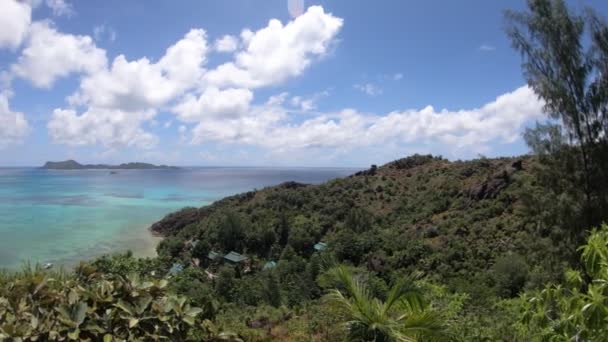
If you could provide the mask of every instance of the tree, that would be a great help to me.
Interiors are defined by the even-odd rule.
[[[215,284],[215,293],[227,301],[230,301],[235,287],[235,279],[236,275],[234,269],[228,266],[223,266],[219,271],[218,277]]]
[[[208,254],[211,250],[211,248],[208,242],[204,241],[198,241],[198,242],[195,246],[192,251],[192,256],[201,260],[202,261],[206,261],[207,259]]]
[[[514,46],[523,55],[523,67],[528,84],[544,102],[546,111],[552,121],[526,133],[526,140],[549,168],[545,170],[553,173],[547,188],[568,180],[566,187],[560,186],[558,196],[566,195],[571,198],[570,203],[576,204],[581,196],[582,204],[577,226],[570,227],[576,233],[605,219],[608,207],[608,77],[608,26],[591,9],[584,15],[573,14],[566,6],[563,0],[528,0],[528,12],[507,11],[506,16],[508,23],[507,32]]]
[[[290,228],[289,226],[289,222],[287,216],[283,213],[281,213],[279,217],[279,221],[277,229],[277,233],[279,237],[279,244],[284,247],[287,243],[288,241]]]
[[[508,254],[498,259],[493,268],[493,276],[496,283],[496,288],[499,296],[510,298],[517,296],[522,289],[523,289],[528,277],[528,266],[524,259],[521,256],[513,254]]]
[[[326,297],[329,304],[342,313],[349,331],[349,340],[358,341],[376,341],[380,342],[397,341],[416,341],[422,339],[434,339],[441,340],[444,336],[445,328],[438,315],[428,309],[423,301],[420,291],[407,280],[403,280],[394,285],[389,292],[387,299],[383,302],[376,298],[372,297],[366,285],[359,281],[346,269],[340,266],[328,271],[339,281],[341,289],[332,289]]]
[[[281,304],[281,297],[280,288],[277,280],[273,273],[269,273],[266,277],[265,282],[264,292],[266,299],[267,303],[273,306],[278,308]]]
[[[229,251],[240,251],[245,237],[243,226],[241,219],[237,214],[230,212],[223,219],[220,223],[218,227],[218,239],[224,250]]]
[[[604,341],[608,335],[608,272],[608,225],[604,225],[598,230],[593,230],[585,245],[578,249],[582,251],[581,260],[584,267],[583,271],[569,270],[565,272],[566,285],[550,285],[541,291],[537,291],[530,295],[526,294],[522,296],[522,323],[538,340],[547,341]]]
[[[345,227],[348,228],[357,233],[365,232],[371,229],[372,223],[372,215],[364,209],[360,209],[354,208],[348,214],[345,221]]]
[[[169,237],[162,240],[159,244],[157,250],[159,255],[165,255],[174,258],[178,258],[182,251],[183,251],[184,245],[183,241],[177,238],[173,237]]]

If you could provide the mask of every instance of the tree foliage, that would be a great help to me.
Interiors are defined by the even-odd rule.
[[[369,290],[366,285],[358,280],[344,267],[337,267],[329,272],[336,278],[342,288],[332,290],[325,296],[328,303],[333,306],[343,314],[350,341],[376,341],[380,342],[397,341],[440,340],[444,338],[445,327],[437,314],[430,310],[423,300],[422,295],[412,282],[405,280],[399,281],[391,288],[385,301],[381,301],[371,296]]]
[[[608,225],[604,225],[599,229],[593,230],[587,240],[586,244],[579,248],[581,252],[581,261],[584,266],[583,270],[567,270],[564,275],[565,284],[549,285],[542,290],[521,296],[523,303],[521,321],[536,339],[540,341],[570,341],[574,340],[589,341],[600,341],[605,339],[608,334],[608,282]]]
[[[526,141],[543,160],[542,179],[549,190],[559,198],[563,208],[571,206],[565,213],[563,225],[569,225],[580,238],[583,229],[599,224],[605,218],[608,211],[608,83],[608,25],[591,10],[581,16],[568,9],[563,0],[528,0],[528,11],[522,12],[507,11],[508,27],[507,32],[514,46],[522,55],[524,72],[529,85],[544,102],[550,121],[526,132]]]

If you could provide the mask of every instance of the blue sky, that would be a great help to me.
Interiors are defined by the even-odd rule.
[[[543,117],[542,104],[525,85],[520,66],[520,56],[512,50],[504,32],[503,9],[524,9],[525,1],[345,1],[279,0],[181,1],[138,1],[0,0],[0,166],[38,165],[47,160],[76,159],[80,161],[116,163],[134,160],[178,165],[359,166],[382,163],[414,153],[433,153],[452,159],[466,159],[478,156],[518,155],[528,152],[521,138],[522,129]],[[600,0],[570,1],[572,8],[593,7],[602,14],[608,13],[608,3]]]

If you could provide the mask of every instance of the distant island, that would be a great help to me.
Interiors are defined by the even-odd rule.
[[[147,163],[135,162],[129,163],[125,163],[118,165],[96,164],[81,164],[76,161],[72,160],[66,160],[68,161],[52,162],[50,161],[46,162],[42,169],[59,170],[76,170],[99,169],[124,170],[158,169],[177,169],[179,168],[174,166],[160,165],[156,165]]]

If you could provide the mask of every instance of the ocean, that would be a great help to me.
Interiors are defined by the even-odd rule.
[[[153,256],[159,239],[152,236],[148,230],[149,226],[167,214],[185,207],[200,207],[227,196],[290,181],[315,184],[354,173],[357,169],[325,168],[254,168],[203,167],[172,170],[118,170],[114,173],[107,170],[91,170],[59,171],[34,168],[0,168],[0,268],[17,268],[25,262],[72,266],[80,260],[86,260],[107,254],[130,250],[137,256]]]

